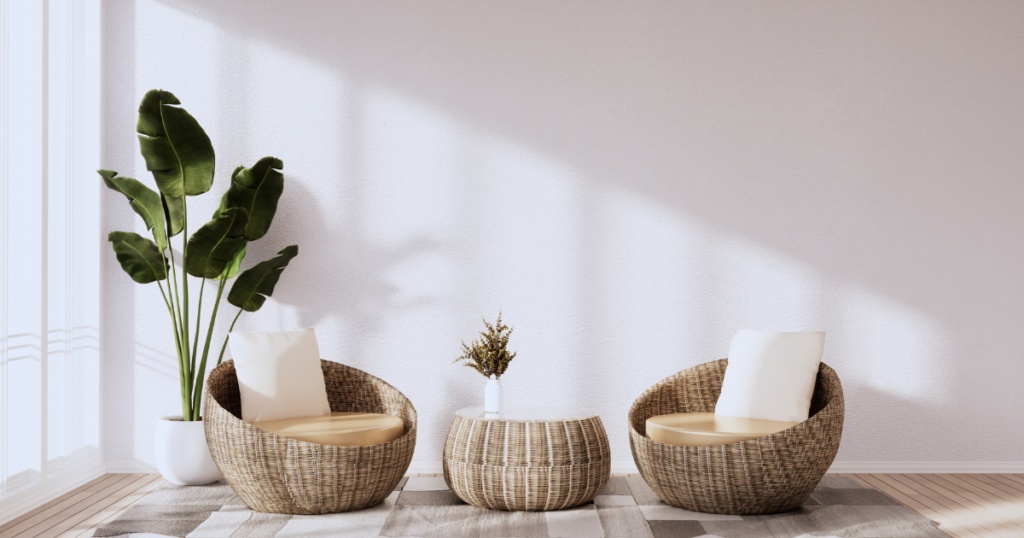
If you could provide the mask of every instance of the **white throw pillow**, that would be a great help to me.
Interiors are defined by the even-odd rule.
[[[313,328],[280,332],[247,332],[235,331],[230,333],[229,342],[240,390],[242,418],[246,423],[329,415],[331,412],[320,362],[320,356]]]
[[[823,351],[825,332],[779,332],[738,330],[732,341],[721,393],[716,405],[715,414],[719,415],[787,422],[801,422],[807,420],[810,404]]]

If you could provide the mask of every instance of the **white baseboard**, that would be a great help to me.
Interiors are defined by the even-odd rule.
[[[35,509],[103,475],[106,471],[105,466],[97,459],[94,463],[86,464],[75,470],[70,470],[66,473],[20,492],[14,493],[11,498],[0,500],[0,526],[19,516]]]
[[[634,474],[639,473],[639,471],[633,460],[619,461],[614,461],[613,459],[611,466],[611,472],[618,474],[623,473]]]
[[[1024,473],[1024,462],[834,462],[828,472],[832,473]],[[443,472],[441,462],[412,462],[407,473],[418,474],[438,474]],[[638,469],[632,460],[612,461],[611,468],[611,473],[639,473]]]
[[[157,473],[158,471],[156,467],[142,462],[134,461],[128,461],[124,462],[106,462],[106,473],[123,473],[127,474],[134,473]]]
[[[442,462],[412,462],[407,472],[409,474],[439,474],[443,472]]]
[[[947,473],[951,474],[974,473],[1024,473],[1024,462],[834,462],[829,471],[831,473]]]

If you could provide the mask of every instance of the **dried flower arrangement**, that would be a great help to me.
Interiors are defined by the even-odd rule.
[[[509,352],[507,348],[509,337],[513,329],[502,323],[500,311],[496,323],[492,325],[482,318],[487,330],[480,333],[481,338],[473,341],[471,346],[462,341],[462,355],[452,363],[464,361],[463,365],[473,368],[489,379],[492,375],[496,379],[506,372],[509,364],[516,356],[516,352]]]

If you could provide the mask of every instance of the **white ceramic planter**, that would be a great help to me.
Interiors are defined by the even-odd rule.
[[[491,415],[499,415],[503,410],[503,392],[499,379],[492,375],[488,380],[485,388],[484,409],[486,414]]]
[[[155,451],[158,470],[167,481],[177,485],[199,485],[208,484],[221,479],[222,475],[212,459],[206,440],[203,421],[182,421],[180,415],[158,419],[155,443]]]

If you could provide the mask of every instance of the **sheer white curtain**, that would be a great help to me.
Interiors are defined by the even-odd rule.
[[[99,156],[99,0],[0,0],[0,263],[0,521],[56,492],[101,472],[99,331],[100,313],[100,250],[105,245],[100,231],[99,180],[95,173]]]

